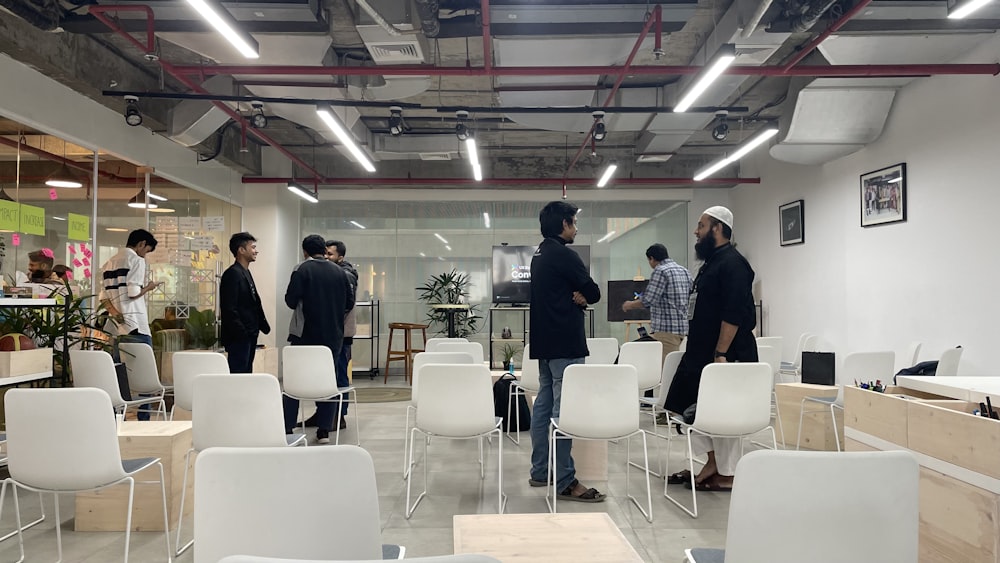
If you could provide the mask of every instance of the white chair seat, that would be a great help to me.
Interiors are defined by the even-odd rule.
[[[695,548],[693,549],[686,550],[686,555],[690,563],[725,563],[725,549],[701,548]]]

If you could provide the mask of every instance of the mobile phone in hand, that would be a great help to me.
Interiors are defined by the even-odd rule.
[[[637,330],[640,337],[641,338],[646,338],[649,336],[647,331],[645,327],[640,326]]]

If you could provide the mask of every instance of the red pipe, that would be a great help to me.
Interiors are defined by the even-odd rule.
[[[659,54],[662,50],[662,10],[658,4],[653,13],[653,17],[655,18],[654,39],[654,52]],[[657,54],[657,59],[660,57]]]
[[[443,67],[423,65],[339,66],[252,65],[216,65],[210,66],[174,65],[173,69],[180,74],[202,76],[221,74],[237,75],[302,76],[533,76],[539,77],[617,75],[624,69],[620,66],[510,67],[492,67],[488,73],[483,67]],[[1000,63],[984,64],[904,64],[882,65],[815,65],[799,66],[786,71],[784,66],[731,66],[723,73],[728,75],[757,76],[866,77],[924,77],[934,75],[1000,75]],[[693,75],[703,70],[703,66],[672,66],[642,65],[629,68],[628,75],[644,76]]]
[[[662,9],[659,4],[654,7],[653,16],[647,19],[633,47],[620,71],[614,84],[601,107],[606,108],[609,106],[618,90],[629,72],[629,70],[641,46],[652,26],[659,19]],[[595,119],[589,131],[567,167],[563,176],[565,179],[575,166],[587,145],[588,141],[594,142],[592,134],[597,122]]]
[[[149,6],[143,5],[117,5],[95,6],[93,5],[88,8],[89,13],[114,31],[121,34],[146,54],[155,54],[154,18],[154,12]],[[146,13],[146,23],[147,43],[145,46],[126,33],[112,20],[104,15],[105,12],[121,12],[124,11],[138,11]]]
[[[520,185],[593,185],[596,181],[592,178],[560,178],[556,177],[538,178],[489,178],[477,183],[471,178],[367,178],[363,177],[343,178],[325,177],[318,180],[317,184],[328,185],[410,186],[429,186],[434,187],[447,186]],[[710,178],[696,182],[691,178],[666,177],[664,178],[623,178],[614,181],[616,185],[655,186],[702,185],[760,184],[760,178]],[[286,183],[295,179],[287,177],[242,177],[242,184],[263,184]]]
[[[492,71],[492,42],[490,28],[490,7],[489,0],[481,0],[481,13],[483,41],[484,59],[483,69],[488,73]]]
[[[786,73],[819,46],[823,41],[838,30],[857,14],[867,7],[871,0],[860,0],[853,8],[844,14],[819,35],[802,47],[800,51],[787,63],[782,67]]]

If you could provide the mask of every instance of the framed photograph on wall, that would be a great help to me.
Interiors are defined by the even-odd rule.
[[[779,210],[780,246],[786,246],[804,243],[804,200],[801,199],[779,206]]]
[[[860,176],[861,220],[861,226],[864,227],[906,221],[906,163],[900,163],[889,167],[864,174]]]

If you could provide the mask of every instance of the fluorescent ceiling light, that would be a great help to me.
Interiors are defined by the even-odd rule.
[[[248,33],[240,29],[236,20],[225,8],[211,0],[186,0],[190,5],[214,28],[240,52],[246,59],[259,59],[259,46],[256,40]]]
[[[104,230],[111,232],[128,232],[128,229],[124,228],[116,227],[108,227]]]
[[[168,201],[168,198],[165,197],[160,195],[150,192],[147,194],[149,198],[160,201]]]
[[[422,257],[426,257],[426,254],[422,252],[421,252],[418,254]]]
[[[601,243],[607,240],[611,237],[616,234],[616,230],[613,230],[609,232],[604,236],[597,241],[597,243]]]
[[[734,153],[711,164],[696,174],[693,179],[696,181],[700,181],[712,175],[731,163],[737,161],[778,133],[778,128],[774,125],[768,125],[758,133],[738,148]]]
[[[176,210],[172,208],[158,207],[156,208],[150,208],[149,211],[155,213],[172,213],[176,211]]]
[[[307,191],[301,186],[295,183],[287,183],[287,189],[302,198],[311,203],[317,203],[318,199],[315,195]]]
[[[52,216],[50,217],[54,220],[62,221],[66,221],[67,220],[65,217],[57,216]]]
[[[471,136],[464,141],[466,147],[467,155],[473,170],[474,179],[477,181],[482,181],[482,171],[477,149],[475,138]]]
[[[478,182],[483,180],[483,178],[481,166],[477,164],[473,164],[473,174],[474,180]]]
[[[365,229],[367,228],[363,225],[357,222],[358,221],[351,220],[350,223],[357,227],[361,229]]]
[[[720,48],[681,98],[674,108],[674,112],[686,112],[693,104],[730,65],[735,61],[736,55],[735,44],[724,44]]]
[[[453,250],[452,249],[449,245],[446,245],[446,249],[449,251]]]
[[[489,212],[484,212],[483,215],[484,220],[485,228],[491,228],[490,217],[488,213]]]
[[[616,171],[618,166],[616,162],[611,162],[606,168],[600,178],[596,184],[598,188],[602,188],[606,186],[609,181]]]
[[[357,143],[353,136],[341,122],[334,112],[331,106],[327,105],[323,106],[317,106],[317,113],[324,122],[334,133],[342,144],[346,146],[357,162],[368,172],[375,172],[376,170],[374,166],[368,157]]]
[[[447,244],[445,245],[449,244],[448,241],[439,234],[438,233],[434,233],[434,236],[439,239],[442,243]]]
[[[988,4],[992,0],[970,0],[963,4],[957,4],[949,13],[947,17],[950,19],[961,19],[967,17],[967,16]]]

